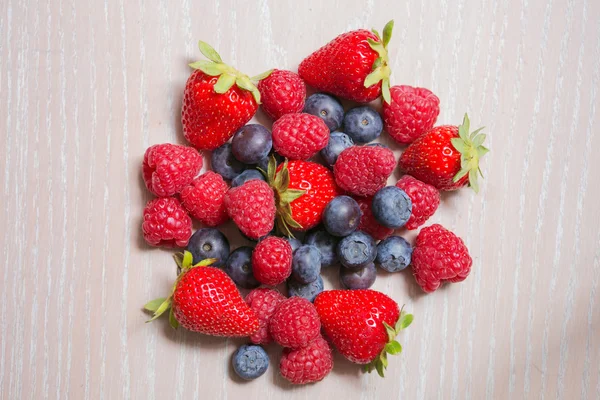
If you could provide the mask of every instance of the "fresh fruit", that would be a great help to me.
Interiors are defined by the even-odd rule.
[[[312,282],[307,284],[303,284],[298,282],[292,278],[288,279],[287,284],[288,293],[289,297],[298,296],[306,299],[309,301],[313,302],[316,296],[324,290],[324,284],[321,276],[318,276],[316,280]]]
[[[439,98],[428,89],[408,86],[404,85],[390,87],[391,101],[383,103],[383,115],[386,130],[395,141],[402,144],[409,144],[432,128],[436,121],[439,114]]]
[[[298,248],[302,246],[302,242],[298,239],[291,237],[284,237],[284,238],[290,245],[292,249],[292,253],[294,253]]]
[[[340,188],[358,196],[373,196],[377,191],[385,186],[388,178],[393,172],[396,163],[393,152],[387,148],[376,146],[353,146],[343,151],[339,156],[334,166],[334,173],[336,182]]]
[[[233,369],[239,377],[245,380],[253,380],[263,375],[269,367],[269,357],[265,350],[261,346],[255,345],[241,345],[235,352],[232,357],[232,361]]]
[[[441,285],[442,281],[447,281],[453,283],[461,282],[469,275],[472,264],[472,259],[463,241],[453,233],[438,224],[434,224],[421,230],[416,240],[416,245],[412,254],[412,265],[413,273],[418,284],[425,292],[429,293],[435,291]]]
[[[292,276],[298,283],[307,284],[313,282],[319,277],[321,270],[321,255],[317,247],[312,245],[303,245],[293,253],[292,268]]]
[[[461,126],[441,126],[435,127],[413,142],[402,155],[398,165],[407,173],[420,180],[435,187],[439,190],[456,190],[468,184],[476,193],[479,189],[478,176],[482,174],[479,165],[479,161],[489,150],[483,145],[486,135],[481,133],[482,127],[469,134],[470,122],[466,113]]]
[[[364,267],[358,270],[351,270],[347,268],[340,268],[340,282],[344,288],[354,290],[363,289],[367,289],[371,287],[374,283],[376,279],[376,269],[374,263],[369,263]]]
[[[231,183],[232,187],[240,186],[245,183],[252,180],[260,180],[265,181],[265,177],[262,173],[255,169],[247,169],[237,176],[232,179]]]
[[[395,185],[405,191],[411,200],[412,204],[412,210],[411,215],[406,223],[405,227],[410,230],[416,229],[425,223],[436,211],[440,203],[440,192],[434,187],[418,180],[409,175],[404,175]]]
[[[269,76],[259,82],[258,87],[261,94],[262,105],[261,106],[263,110],[271,119],[276,120],[285,114],[302,112],[306,95],[306,87],[303,80],[296,73],[289,71],[275,69]]]
[[[255,164],[257,163],[269,155],[272,147],[272,136],[270,130],[259,124],[248,124],[239,129],[234,135],[231,144],[231,149],[234,156],[237,160],[245,164]]]
[[[290,276],[292,269],[292,250],[290,244],[284,239],[274,236],[269,236],[257,244],[252,255],[252,260],[254,275],[258,281],[266,285],[275,286],[285,281]]]
[[[307,98],[304,107],[303,112],[309,114],[319,117],[323,120],[331,132],[339,128],[342,124],[344,113],[343,105],[334,97],[324,93],[315,93]]]
[[[386,101],[390,102],[389,79],[391,71],[388,65],[389,61],[387,47],[390,40],[394,21],[390,21],[383,30],[383,39],[374,29],[373,32],[363,29],[345,33],[338,36],[333,40],[310,55],[300,63],[298,70],[299,74],[307,84],[319,90],[350,100],[362,103],[370,102],[382,95]]]
[[[332,235],[340,237],[346,236],[355,231],[359,225],[362,214],[359,204],[352,198],[344,195],[345,196],[339,196],[330,201],[324,210],[322,219],[325,229]]]
[[[253,248],[246,246],[242,246],[230,253],[225,265],[225,271],[240,288],[251,289],[258,287],[260,284],[253,275],[252,260],[252,256]]]
[[[252,239],[257,239],[268,234],[273,229],[276,211],[273,191],[266,182],[258,180],[251,180],[238,187],[232,188],[228,191],[225,197],[225,205],[228,213],[243,234]]]
[[[229,187],[220,175],[211,171],[207,171],[195,179],[181,190],[180,197],[183,205],[193,217],[205,225],[212,227],[220,225],[229,219],[224,203],[224,199]]]
[[[211,166],[213,170],[224,178],[224,179],[231,180],[235,178],[243,172],[248,167],[236,159],[232,151],[232,147],[231,143],[226,143],[214,150],[211,155]]]
[[[192,221],[186,211],[181,204],[176,198],[168,197],[164,197],[151,200],[146,205],[143,212],[143,219],[142,228],[144,238],[148,244],[155,246],[178,247],[185,247],[188,243],[189,239],[192,234]]]
[[[384,369],[388,366],[387,354],[399,354],[402,350],[402,346],[394,339],[399,332],[409,326],[414,317],[400,310],[396,302],[384,294],[373,290],[333,290],[321,292],[315,300],[315,305],[323,326],[326,335],[341,354],[352,362],[360,364],[366,364],[365,369],[370,372],[375,368],[381,377],[384,373]]]
[[[380,136],[383,128],[383,122],[378,112],[372,108],[367,106],[361,106],[350,109],[345,115],[343,121],[344,131],[355,143],[368,143]]]
[[[203,165],[202,157],[198,151],[191,147],[171,144],[159,144],[149,147],[145,152],[142,171],[145,184],[148,190],[157,196],[162,197],[168,197],[180,192],[183,188],[191,182],[201,169]]]
[[[377,246],[377,255],[375,261],[375,263],[388,272],[395,272],[403,270],[411,263],[412,247],[404,238],[397,236],[392,236],[380,242]]]
[[[192,254],[194,262],[197,262],[206,259],[212,259],[216,260],[211,264],[215,267],[221,267],[225,265],[230,253],[230,245],[228,240],[223,233],[214,228],[204,228],[196,231],[191,237],[187,246],[187,250]]]
[[[327,267],[332,266],[338,263],[339,261],[337,254],[337,247],[339,240],[339,238],[333,236],[323,230],[317,229],[306,234],[304,241],[305,244],[316,246],[321,254],[321,267]]]
[[[235,132],[249,121],[255,114],[260,103],[260,92],[251,81],[258,81],[265,78],[270,71],[252,79],[224,63],[219,55],[214,49],[204,42],[199,41],[200,52],[210,60],[200,60],[189,65],[196,70],[188,78],[185,88],[183,100],[182,115],[183,132],[186,139],[198,149],[207,150],[213,150],[221,146],[228,141]]]
[[[280,303],[286,300],[286,297],[276,290],[267,288],[258,288],[253,290],[246,296],[245,301],[255,313],[259,321],[259,329],[249,337],[251,341],[256,344],[269,344],[272,340],[269,331],[268,325],[271,317]]]
[[[412,203],[408,195],[401,189],[395,186],[388,186],[379,190],[374,196],[372,200],[372,213],[376,220],[381,224],[389,228],[396,229],[405,225],[411,215],[412,209]]]
[[[342,132],[332,132],[330,135],[329,141],[326,147],[322,149],[320,153],[323,159],[328,166],[331,167],[335,164],[340,153],[344,150],[354,145],[354,143],[349,136]]]
[[[333,358],[332,351],[326,340],[319,336],[304,348],[298,349],[284,349],[280,362],[280,372],[282,376],[292,384],[305,384],[321,381],[333,368]]]
[[[261,160],[256,164],[256,168],[265,172],[268,170],[268,164],[271,158],[274,157],[276,161],[276,165],[283,163],[284,159],[282,156],[277,153],[273,151],[272,151],[270,155],[267,157]]]
[[[361,231],[357,231],[341,239],[337,247],[337,254],[340,261],[343,266],[350,269],[357,270],[362,268],[374,261],[377,252],[375,240],[369,235]]]
[[[362,215],[358,229],[372,236],[376,240],[382,240],[393,234],[394,229],[389,228],[382,225],[377,221],[373,215],[371,208],[372,201],[372,197],[357,197],[356,200],[360,207],[363,214]]]
[[[306,160],[314,155],[326,146],[329,138],[329,130],[323,121],[319,118],[309,114],[300,113],[294,114],[287,114],[278,119],[273,125],[272,131],[273,147],[279,154],[290,159],[297,160]]]
[[[292,297],[280,303],[269,321],[269,331],[274,341],[283,347],[296,348],[301,348],[305,347],[314,339],[319,336],[321,325],[317,312],[313,304],[309,301],[300,297]]]
[[[259,321],[255,314],[244,301],[235,284],[223,270],[209,266],[215,259],[207,259],[194,264],[192,254],[186,251],[175,256],[178,265],[182,270],[177,279],[169,296],[151,301],[144,306],[146,310],[153,312],[153,316],[150,321],[154,320],[170,309],[169,320],[172,327],[176,328],[180,325],[187,330],[217,336],[237,337],[250,336],[259,329]]]

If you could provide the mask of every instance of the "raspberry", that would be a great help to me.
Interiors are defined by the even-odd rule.
[[[404,175],[395,185],[406,192],[412,202],[412,213],[405,226],[407,229],[412,230],[416,229],[425,223],[436,211],[440,203],[440,195],[438,190],[434,187],[418,180],[409,175]]]
[[[168,197],[180,192],[185,186],[189,184],[202,168],[203,162],[202,157],[198,151],[191,147],[171,144],[158,144],[148,148],[145,153],[143,163],[143,179],[148,190],[157,196],[162,197]]]
[[[433,127],[439,114],[439,98],[429,90],[424,88],[417,88],[403,85],[401,86],[393,86],[390,90],[392,100],[391,103],[384,102],[383,107],[383,112],[385,127],[392,138],[398,142],[404,144],[409,144]]]
[[[363,214],[362,215],[358,229],[367,233],[372,236],[376,240],[383,240],[392,235],[395,230],[381,225],[375,218],[371,210],[372,197],[365,198],[357,197],[355,199],[358,203]]]
[[[186,211],[181,204],[176,198],[168,197],[153,199],[147,203],[144,209],[142,227],[144,238],[149,244],[154,246],[183,247],[187,245],[192,233],[192,221]]]
[[[395,161],[393,152],[388,148],[380,146],[353,146],[346,149],[339,155],[338,159],[334,165],[334,173],[336,181],[339,187],[349,192],[358,196],[373,196],[377,191],[385,186],[388,178],[391,174],[395,167]]]
[[[333,360],[332,351],[327,341],[323,337],[319,336],[304,348],[294,350],[288,348],[284,349],[280,362],[280,372],[283,377],[293,384],[303,384],[316,382],[321,380],[330,373],[333,367]]]
[[[274,286],[283,282],[291,275],[292,267],[292,252],[290,244],[285,240],[281,238],[273,236],[269,236],[258,243],[253,252],[252,257],[253,272],[256,279],[260,282],[267,285]]]
[[[467,248],[462,240],[453,233],[438,224],[433,225],[422,229],[416,239],[416,245],[413,251],[412,258],[412,263],[413,273],[417,282],[425,292],[429,293],[435,291],[440,285],[442,281],[448,281],[454,283],[462,281],[468,276],[472,265],[472,261]]]
[[[276,120],[285,114],[301,112],[304,106],[304,100],[306,96],[306,87],[304,82],[299,75],[293,72],[284,70],[275,70],[267,77],[259,82],[258,87],[261,95],[262,109],[271,119]]]
[[[270,333],[269,335],[268,325],[271,317],[279,304],[286,300],[286,297],[276,290],[267,288],[258,288],[253,290],[246,296],[245,301],[255,313],[257,315],[259,322],[259,330],[249,337],[251,341],[256,344],[269,344],[272,340]]]
[[[268,234],[273,229],[276,209],[273,191],[266,182],[258,180],[251,180],[238,187],[232,188],[226,193],[224,202],[228,214],[233,220],[243,234],[252,239],[257,239]]]
[[[281,155],[290,159],[298,160],[306,160],[314,155],[327,145],[329,138],[329,130],[324,121],[320,118],[309,114],[302,113],[298,114],[287,114],[283,116],[274,123],[272,128],[273,144],[274,149]]]
[[[272,337],[275,342],[282,346],[296,349],[305,347],[313,340],[319,336],[321,326],[318,314],[316,309],[312,303],[306,299],[301,297],[291,297],[283,302],[278,306],[269,323],[269,330]]]
[[[180,196],[184,207],[188,210],[191,215],[205,225],[210,227],[214,227],[226,222],[229,218],[224,203],[224,199],[229,187],[220,175],[211,171],[208,171],[195,179],[187,186],[182,189]]]

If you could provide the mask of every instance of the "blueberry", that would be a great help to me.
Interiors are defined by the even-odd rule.
[[[234,135],[232,141],[232,151],[236,159],[246,164],[255,164],[267,157],[272,147],[272,136],[270,130],[259,124],[249,124],[239,129]]]
[[[289,297],[297,296],[298,297],[302,297],[312,302],[313,302],[316,296],[324,290],[324,284],[321,276],[318,276],[316,280],[308,284],[302,284],[298,282],[292,278],[288,279],[287,283],[288,293]]]
[[[375,262],[383,269],[389,272],[396,272],[405,269],[410,263],[413,249],[409,243],[404,238],[397,236],[392,236],[380,242],[377,247],[377,254]]]
[[[322,149],[320,153],[327,165],[331,167],[335,164],[340,153],[347,148],[352,146],[355,144],[350,137],[345,133],[336,131],[331,133],[329,141],[326,147]]]
[[[412,212],[412,203],[408,195],[401,189],[395,186],[388,186],[379,190],[374,196],[372,202],[372,212],[376,220],[381,224],[389,228],[396,229],[404,226],[410,217]]]
[[[325,267],[334,265],[338,263],[338,259],[336,250],[339,239],[322,230],[314,230],[306,234],[304,241],[305,244],[313,245],[317,247],[321,254],[321,266]]]
[[[269,365],[269,358],[267,353],[261,346],[250,344],[240,346],[233,355],[232,360],[233,368],[237,375],[243,379],[248,380],[256,379],[265,373]]]
[[[325,208],[322,217],[324,227],[332,235],[340,237],[344,237],[355,231],[359,225],[362,214],[360,207],[356,201],[352,198],[344,195],[345,196],[339,196],[330,201]]]
[[[231,180],[237,176],[246,169],[246,166],[235,158],[232,152],[232,146],[230,143],[226,143],[212,152],[211,161],[212,170],[221,175],[224,179]]]
[[[292,274],[295,280],[303,284],[307,284],[315,281],[320,274],[321,270],[321,254],[317,247],[313,245],[303,245],[295,251],[293,255],[292,268]]]
[[[374,263],[370,263],[364,267],[358,270],[352,270],[345,268],[340,268],[340,281],[343,286],[348,289],[367,289],[371,287],[374,283],[376,279],[376,269]]]
[[[331,132],[340,127],[342,123],[344,114],[344,110],[340,102],[335,97],[322,93],[317,93],[310,96],[306,99],[303,111],[305,113],[311,114],[320,117],[325,123]]]
[[[375,240],[369,235],[361,231],[356,231],[340,241],[337,247],[337,254],[343,266],[350,269],[357,270],[362,268],[374,261],[377,251]]]
[[[238,248],[232,252],[226,262],[225,271],[237,285],[243,288],[250,289],[257,288],[260,284],[254,277],[252,267],[252,255],[253,249],[250,247],[244,246]]]
[[[343,120],[344,130],[356,143],[367,143],[372,141],[377,138],[381,134],[383,127],[383,122],[379,113],[375,110],[367,106],[354,107],[346,113]]]
[[[205,259],[212,258],[218,259],[212,266],[220,267],[224,265],[228,258],[230,253],[230,245],[228,240],[218,229],[210,228],[204,228],[196,231],[191,237],[188,244],[187,249],[193,256],[193,262],[197,263]]]
[[[289,237],[284,237],[284,238],[291,246],[293,254],[298,248],[302,246],[302,242],[298,239]]]
[[[241,185],[248,181],[257,179],[265,181],[265,178],[261,172],[255,169],[247,169],[233,179],[231,183],[233,188]]]

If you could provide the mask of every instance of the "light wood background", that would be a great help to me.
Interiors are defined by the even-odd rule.
[[[600,172],[598,94],[600,83],[600,4],[597,0],[403,1],[289,1],[1,0],[0,5],[0,158],[2,250],[0,289],[0,396],[4,399],[283,399],[345,398],[350,399],[600,399]],[[464,237],[474,259],[473,273],[466,281],[423,296],[408,273],[380,275],[374,287],[389,294],[415,314],[415,324],[400,338],[405,352],[391,361],[387,379],[359,373],[360,369],[337,356],[335,370],[321,384],[293,388],[277,375],[279,349],[271,347],[272,366],[263,378],[246,384],[233,377],[229,357],[241,342],[170,330],[165,321],[144,324],[143,302],[167,292],[175,271],[169,252],[147,247],[141,238],[141,211],[149,197],[140,179],[140,164],[146,146],[163,142],[183,142],[179,117],[182,89],[190,71],[186,64],[201,57],[195,43],[200,38],[214,45],[226,60],[252,75],[273,67],[295,69],[302,58],[340,32],[361,27],[381,27],[392,17],[397,22],[391,46],[393,82],[429,87],[442,99],[439,123],[459,123],[467,110],[474,126],[486,125],[491,151],[482,165],[486,176],[479,196],[465,190],[447,196],[434,219]],[[328,271],[326,286],[336,287],[336,271]]]

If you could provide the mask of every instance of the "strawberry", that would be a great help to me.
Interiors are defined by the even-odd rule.
[[[396,302],[384,294],[373,290],[332,290],[319,293],[314,302],[326,335],[330,338],[333,344],[342,355],[354,363],[367,364],[364,369],[370,372],[375,368],[381,377],[388,364],[387,354],[399,354],[402,350],[402,346],[394,339],[399,332],[409,326],[413,319],[412,314],[407,314],[399,308]]]
[[[301,78],[307,83],[320,91],[327,92],[346,99],[363,103],[370,102],[382,95],[386,102],[390,102],[390,85],[389,78],[391,71],[388,65],[389,61],[387,46],[390,40],[393,27],[393,20],[384,27],[382,39],[376,30],[370,31],[362,29],[342,34],[304,59],[299,66],[298,71]]]
[[[174,328],[180,326],[191,331],[217,336],[242,337],[254,334],[259,329],[259,322],[255,313],[246,303],[232,280],[223,270],[208,266],[213,263],[216,259],[205,259],[194,265],[191,252],[186,251],[175,255],[175,260],[182,271],[175,282],[170,297],[156,299],[146,304],[144,308],[153,313],[153,317],[147,322],[153,321],[170,309],[169,316],[170,325]]]
[[[189,65],[195,70],[188,79],[185,87],[182,110],[182,118],[183,132],[186,139],[198,149],[214,150],[229,140],[237,130],[247,123],[255,114],[260,103],[260,92],[252,81],[259,81],[269,75],[270,71],[250,79],[248,76],[225,64],[217,52],[207,43],[200,41],[199,46],[201,53],[209,59],[195,62]]]
[[[441,126],[435,127],[414,141],[401,156],[399,163],[400,168],[417,179],[433,186],[439,190],[445,191],[456,190],[468,184],[476,193],[479,189],[478,182],[478,174],[482,175],[479,165],[479,161],[489,150],[483,145],[486,135],[479,132],[484,128],[480,128],[469,134],[470,122],[466,113],[461,126]]]

